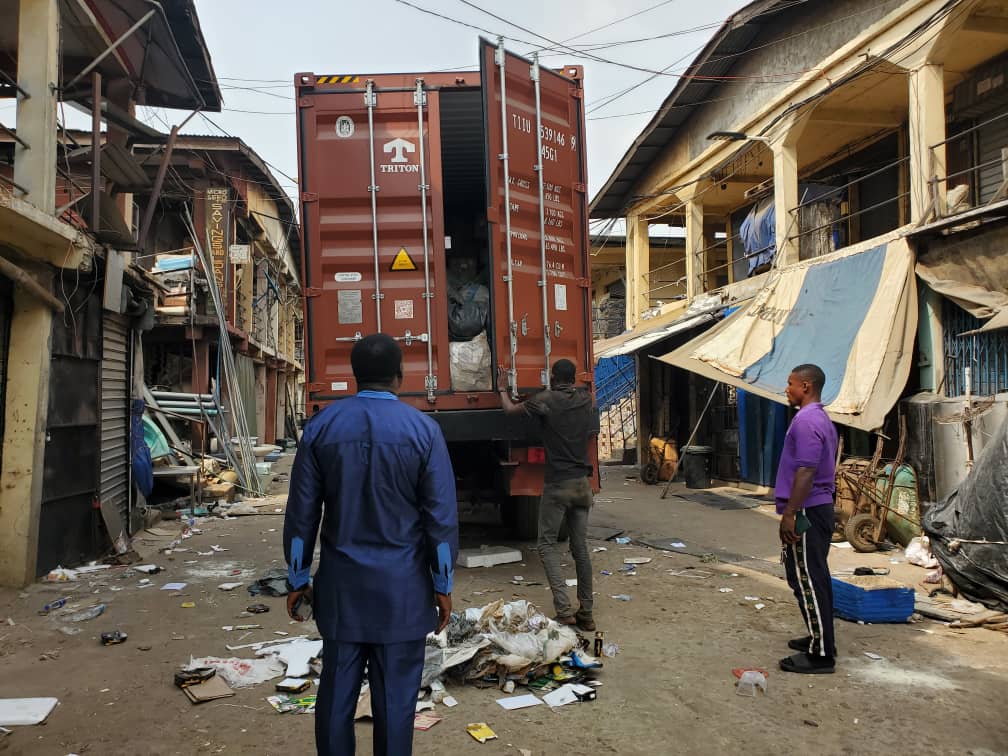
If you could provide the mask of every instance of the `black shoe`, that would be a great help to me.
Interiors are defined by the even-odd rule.
[[[812,636],[805,636],[800,638],[795,638],[788,641],[788,647],[794,650],[799,651],[808,652],[812,641]]]
[[[835,670],[835,662],[833,657],[827,657],[813,656],[807,653],[800,653],[780,660],[779,665],[781,670],[800,674],[832,674]]]

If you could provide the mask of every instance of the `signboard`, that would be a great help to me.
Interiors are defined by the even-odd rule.
[[[228,189],[221,187],[213,187],[206,190],[206,230],[213,273],[223,301],[227,302],[227,272],[229,237]]]

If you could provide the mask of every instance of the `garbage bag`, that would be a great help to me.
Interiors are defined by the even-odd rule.
[[[492,391],[491,362],[490,349],[485,330],[469,341],[454,341],[449,343],[451,384],[454,391]]]
[[[481,332],[485,330],[489,306],[489,292],[486,286],[472,282],[461,286],[450,288],[448,293],[449,305],[449,316],[448,321],[450,341],[467,341],[475,337]]]
[[[943,501],[930,507],[924,517],[923,527],[930,539],[932,552],[946,575],[963,595],[996,611],[1008,611],[1008,526],[1008,421],[1001,425],[991,443],[985,447],[966,480]]]

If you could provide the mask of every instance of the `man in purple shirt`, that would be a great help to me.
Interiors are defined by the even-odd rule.
[[[789,404],[799,409],[787,432],[779,464],[775,490],[776,508],[781,517],[779,529],[787,580],[798,601],[809,635],[789,641],[788,646],[800,653],[780,660],[780,668],[785,671],[807,674],[833,673],[836,653],[834,634],[832,583],[827,561],[834,527],[835,466],[838,443],[837,430],[822,407],[821,394],[825,381],[825,373],[817,365],[805,364],[794,368],[788,379],[786,394]]]

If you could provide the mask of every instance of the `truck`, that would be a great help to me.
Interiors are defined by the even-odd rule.
[[[505,50],[502,41],[479,40],[479,70],[404,74],[299,73],[295,76],[305,329],[306,411],[309,416],[356,391],[349,357],[354,343],[369,333],[382,332],[396,338],[404,351],[401,399],[426,413],[441,426],[454,464],[460,502],[499,506],[502,518],[526,538],[536,534],[545,458],[536,422],[503,412],[499,390],[506,390],[515,398],[549,387],[551,364],[564,357],[575,362],[579,384],[592,388],[592,344],[583,76],[579,65],[553,70]],[[598,484],[595,438],[589,448]]]

